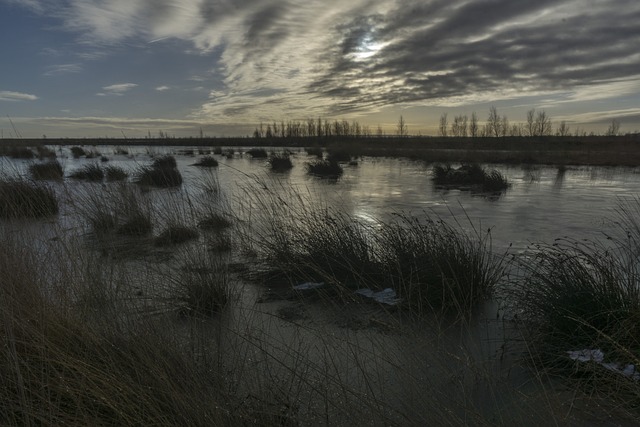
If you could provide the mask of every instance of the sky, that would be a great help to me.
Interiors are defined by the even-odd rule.
[[[636,0],[121,0],[0,0],[0,127],[3,137],[139,137],[163,133],[179,136],[248,136],[258,123],[316,118],[349,120],[394,134],[399,116],[404,116],[410,134],[436,135],[440,116],[476,115],[483,122],[493,106],[512,123],[524,122],[529,109],[544,110],[556,126],[564,120],[571,131],[604,132],[613,119],[619,121],[621,133],[640,131],[640,2]]]

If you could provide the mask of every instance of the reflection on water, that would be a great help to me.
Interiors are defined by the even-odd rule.
[[[265,191],[275,191],[293,207],[298,203],[317,203],[319,207],[333,205],[360,219],[373,222],[377,219],[387,219],[394,213],[401,212],[419,216],[427,214],[447,219],[455,218],[463,226],[480,230],[492,229],[494,248],[506,248],[511,242],[516,250],[524,249],[528,243],[534,241],[550,242],[559,237],[568,236],[579,238],[597,237],[611,225],[606,219],[612,217],[619,199],[635,197],[640,178],[635,168],[526,166],[484,165],[502,172],[512,185],[501,197],[485,197],[465,191],[435,189],[431,181],[431,166],[423,162],[404,159],[364,158],[357,166],[344,164],[344,174],[336,183],[307,176],[304,164],[314,158],[297,149],[292,155],[294,167],[288,174],[275,174],[268,171],[264,160],[238,154],[231,158],[216,156],[220,163],[216,172],[220,187],[230,199],[238,201],[250,197],[246,187],[258,185]],[[138,167],[149,162],[152,155],[177,152],[178,166],[184,177],[184,190],[193,191],[212,172],[191,166],[199,157],[178,153],[178,148],[164,147],[131,147],[128,155],[114,154],[114,147],[98,147],[98,151],[110,158],[109,164],[120,166],[132,172]],[[93,160],[73,159],[66,147],[67,156],[59,159],[65,168],[66,174]],[[28,162],[8,160],[2,162],[2,171],[9,174],[25,172]]]

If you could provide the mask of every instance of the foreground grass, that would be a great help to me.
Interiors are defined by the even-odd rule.
[[[57,197],[51,188],[43,184],[21,178],[0,178],[0,218],[39,218],[51,216],[57,214],[59,209]]]

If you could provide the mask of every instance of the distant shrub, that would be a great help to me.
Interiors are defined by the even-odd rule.
[[[343,149],[339,150],[330,150],[326,160],[328,160],[332,162],[349,162],[352,158],[351,154],[347,151]]]
[[[487,172],[478,164],[464,164],[457,169],[447,165],[437,165],[433,167],[432,179],[435,184],[441,186],[478,188],[482,191],[496,192],[506,190],[509,186],[507,179],[499,172],[495,170]]]
[[[34,152],[30,148],[22,147],[10,146],[3,150],[4,154],[11,158],[16,159],[33,159],[35,156]]]
[[[22,179],[11,179],[0,179],[0,218],[39,218],[54,215],[58,213],[58,202],[54,192],[49,187],[30,181]]]
[[[93,164],[88,164],[70,174],[71,178],[90,181],[97,182],[102,181],[104,177],[104,173],[100,166],[95,163],[91,163]]]
[[[222,154],[222,148],[220,147],[215,147],[213,150],[213,154],[220,155]]]
[[[37,154],[40,159],[52,159],[57,157],[56,152],[45,146],[37,146],[36,148]]]
[[[140,185],[160,187],[171,187],[180,186],[182,183],[182,176],[178,170],[175,158],[169,154],[155,159],[151,166],[143,166],[137,171],[135,182]]]
[[[63,178],[64,174],[63,168],[59,161],[55,160],[51,160],[44,163],[34,163],[29,166],[29,171],[33,179],[38,180],[60,180]]]
[[[106,180],[111,182],[114,181],[118,181],[127,180],[128,174],[123,168],[116,166],[110,165],[104,169]]]
[[[71,151],[73,157],[76,158],[76,159],[86,155],[86,154],[85,150],[82,147],[74,146],[70,148],[70,152]]]
[[[323,151],[321,147],[309,147],[305,148],[305,150],[308,155],[313,156],[320,158],[324,157],[323,156]]]
[[[288,153],[283,153],[281,154],[274,154],[268,158],[268,163],[271,170],[277,172],[282,172],[287,171],[293,168],[293,164]]]
[[[261,148],[252,148],[248,150],[245,152],[253,157],[251,158],[267,158],[268,154],[266,150]]]
[[[333,162],[326,160],[318,160],[306,164],[307,172],[312,175],[329,178],[336,178],[340,177],[343,173],[343,169],[337,162]]]
[[[201,158],[195,163],[194,164],[195,166],[206,167],[216,167],[219,165],[217,160],[214,157],[210,156],[205,156]]]
[[[224,216],[216,213],[210,213],[197,224],[200,228],[212,230],[217,230],[226,228],[232,225],[231,221]]]
[[[162,233],[155,238],[154,243],[157,246],[165,246],[179,244],[194,239],[198,237],[198,233],[195,229],[185,226],[177,224],[171,224]]]

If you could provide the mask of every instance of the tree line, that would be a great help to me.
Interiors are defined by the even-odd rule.
[[[492,106],[485,121],[481,123],[476,112],[472,113],[470,117],[466,115],[455,115],[450,122],[448,113],[443,113],[440,117],[438,128],[438,136],[445,137],[506,137],[581,136],[596,135],[577,128],[573,132],[564,120],[554,128],[551,117],[543,110],[532,109],[528,111],[524,122],[511,123],[506,115],[500,115],[496,107]],[[379,124],[373,132],[369,125],[363,125],[356,121],[321,119],[293,120],[268,123],[262,123],[254,129],[253,138],[288,138],[311,137],[378,137],[391,136],[406,137],[410,135],[407,123],[402,115],[398,118],[395,133],[387,134]],[[609,136],[616,136],[620,134],[620,122],[614,118],[609,125],[604,135]]]

